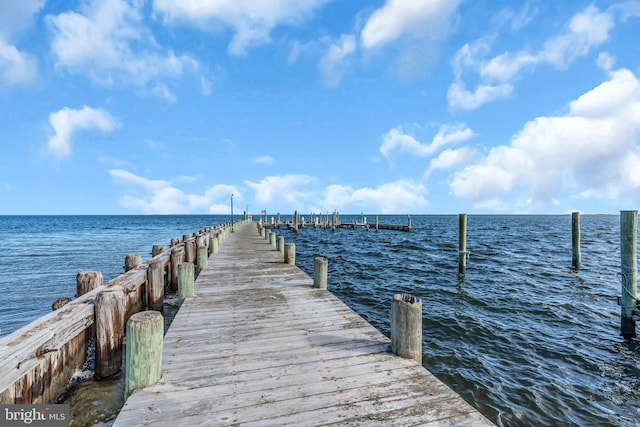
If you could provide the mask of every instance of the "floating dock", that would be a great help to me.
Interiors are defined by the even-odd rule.
[[[113,426],[186,426],[203,425],[248,426],[382,425],[387,426],[488,426],[493,424],[417,362],[396,356],[390,352],[390,340],[349,308],[329,291],[313,288],[313,280],[296,266],[283,263],[283,255],[258,233],[255,222],[238,226],[217,254],[212,254],[195,282],[195,296],[184,301],[164,339],[162,379],[154,385],[132,392]]]

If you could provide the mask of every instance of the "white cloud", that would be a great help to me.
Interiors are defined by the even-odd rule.
[[[313,191],[311,184],[315,183],[316,179],[307,175],[285,175],[283,176],[268,176],[264,178],[259,182],[245,181],[244,183],[255,192],[255,201],[260,204],[266,207],[271,206],[298,206],[301,208],[312,196]]]
[[[453,194],[468,200],[478,207],[497,207],[515,203],[532,212],[545,211],[556,206],[554,201],[558,195],[568,192],[577,197],[587,195],[619,200],[640,197],[640,153],[638,149],[640,138],[640,81],[630,70],[622,69],[611,73],[609,79],[570,103],[568,115],[562,116],[540,117],[527,123],[521,131],[513,137],[509,145],[495,147],[480,161],[453,175],[450,185]]]
[[[80,12],[69,11],[56,16],[48,16],[47,21],[53,36],[51,47],[56,67],[72,74],[80,74],[85,75],[94,82],[101,85],[109,85],[121,83],[143,86],[165,77],[179,77],[187,71],[199,73],[199,62],[187,55],[177,55],[172,51],[165,51],[158,45],[150,31],[144,24],[143,5],[122,0],[93,0],[81,8]],[[172,100],[176,97],[162,84],[155,82],[150,91],[166,99]]]
[[[400,128],[396,128],[392,129],[383,136],[383,141],[379,151],[385,158],[389,159],[392,153],[396,151],[403,151],[419,157],[425,157],[433,154],[446,145],[467,140],[471,138],[475,135],[471,129],[463,125],[459,124],[457,125],[444,125],[440,127],[439,131],[433,138],[430,144],[421,143],[412,136],[407,134]]]
[[[429,176],[435,171],[439,169],[448,169],[456,167],[469,162],[477,155],[477,152],[471,148],[467,147],[463,147],[459,149],[447,149],[441,152],[437,157],[432,159],[428,168],[425,172],[425,176]]]
[[[483,58],[490,49],[493,37],[479,39],[460,48],[452,62],[455,78],[448,91],[448,101],[451,108],[476,109],[489,102],[510,96],[513,91],[513,83],[523,71],[539,64],[547,64],[559,69],[565,68],[577,58],[585,55],[608,40],[610,31],[615,27],[614,16],[609,12],[600,12],[595,6],[591,5],[584,10],[574,15],[563,32],[548,39],[538,53],[532,53],[528,48],[515,52],[506,52],[487,60]],[[465,71],[477,74],[479,82],[474,90],[467,90],[463,75]]]
[[[27,84],[31,82],[36,78],[37,72],[37,61],[29,55],[19,51],[15,46],[9,44],[0,37],[0,88],[6,87],[10,87],[22,84]]]
[[[417,36],[434,35],[436,28],[446,21],[459,4],[459,0],[415,0],[411,1],[401,0],[386,0],[383,7],[375,11],[369,18],[361,32],[362,45],[366,48],[380,47],[396,40],[406,34]]]
[[[270,164],[268,165],[275,163],[275,159],[272,157],[268,155],[264,155],[264,156],[257,157],[251,160],[255,164]]]
[[[126,186],[129,193],[121,198],[120,203],[122,207],[146,214],[187,214],[204,210],[211,214],[225,214],[230,213],[230,195],[234,193],[234,201],[243,202],[242,193],[234,186],[223,184],[214,185],[206,189],[203,194],[188,194],[176,187],[172,182],[164,180],[154,180],[142,177],[122,169],[113,169],[108,171],[116,183]],[[185,181],[184,177],[178,177],[175,181]]]
[[[355,212],[363,207],[385,214],[392,214],[414,212],[419,212],[429,204],[426,198],[426,190],[423,184],[410,180],[398,180],[393,182],[382,184],[374,188],[364,187],[357,189],[342,185],[331,185],[326,188],[323,203],[322,201],[323,211],[328,211],[349,209]]]
[[[330,45],[325,55],[320,59],[319,66],[324,79],[325,84],[330,87],[334,87],[338,86],[341,80],[347,58],[355,52],[356,46],[355,36],[351,35],[342,35],[340,39]]]
[[[25,29],[31,23],[34,14],[38,13],[46,3],[46,0],[22,0],[18,1],[12,0],[0,0],[0,9],[3,13],[0,13],[0,37],[9,37]]]
[[[118,122],[109,113],[104,110],[85,106],[79,110],[66,107],[49,115],[49,122],[53,130],[54,134],[49,140],[47,146],[47,153],[57,159],[62,159],[71,156],[71,139],[74,133],[82,130],[97,129],[103,132],[110,132],[118,127]]]
[[[154,0],[153,7],[155,12],[164,16],[165,20],[169,22],[181,21],[194,24],[206,29],[215,29],[219,27],[231,27],[235,33],[228,47],[229,54],[238,56],[245,55],[250,47],[265,44],[271,41],[270,33],[279,25],[297,25],[302,23],[316,10],[325,4],[328,0],[213,0],[206,1],[194,0]]]

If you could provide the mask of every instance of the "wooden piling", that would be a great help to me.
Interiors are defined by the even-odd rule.
[[[466,273],[467,250],[466,248],[467,226],[467,214],[461,213],[459,216],[459,267],[458,274],[463,277]]]
[[[160,244],[156,244],[152,246],[152,250],[151,254],[153,258],[154,257],[158,255],[164,251],[164,245]]]
[[[379,222],[378,217],[376,214],[375,221],[375,229],[377,233],[379,230]]]
[[[98,287],[103,285],[103,274],[99,271],[83,271],[76,274],[76,297],[81,296],[90,291]]]
[[[171,266],[171,274],[170,289],[175,292],[178,288],[178,265],[183,262],[184,252],[181,246],[177,246],[172,249],[170,258]]]
[[[294,243],[288,243],[284,245],[284,263],[292,265],[295,265],[296,250],[295,245]]]
[[[200,236],[197,240],[197,249],[196,256],[197,270],[198,274],[207,266],[208,256],[208,252],[204,237]]]
[[[275,232],[271,232],[270,235],[269,241],[271,245],[275,248],[276,248],[277,237]]]
[[[125,259],[124,270],[126,272],[131,270],[142,264],[142,260],[141,255],[137,254],[128,254],[130,255],[126,255]]]
[[[422,300],[413,296],[405,294],[395,294],[392,302],[391,327],[391,342],[392,352],[399,356],[416,360],[420,364],[422,364]]]
[[[125,366],[126,370],[125,379],[125,400],[135,389],[147,387],[154,384],[162,377],[162,357],[164,320],[162,314],[157,311],[147,311],[134,314],[127,324],[127,346]]]
[[[186,262],[178,265],[178,288],[179,302],[182,303],[186,298],[194,295],[194,264]]]
[[[278,243],[277,248],[281,254],[282,255],[284,256],[284,250],[285,240],[283,236],[278,236]]]
[[[156,311],[163,312],[164,291],[165,285],[165,279],[164,275],[165,271],[165,262],[162,260],[155,260],[150,262],[147,271],[147,301],[148,309]]]
[[[573,212],[572,215],[572,268],[577,271],[580,267],[581,260],[580,241],[580,212]]]
[[[621,335],[626,339],[630,339],[636,337],[635,324],[633,317],[637,302],[637,236],[638,214],[638,210],[620,211],[621,269],[619,275],[621,283]]]
[[[327,258],[323,257],[315,257],[314,262],[314,287],[321,289],[327,289],[328,264]]]
[[[120,371],[122,360],[122,346],[124,335],[124,323],[126,307],[126,297],[121,287],[117,286],[112,288],[105,289],[96,296],[95,305],[96,340],[95,351],[95,376],[99,379],[106,378]]]
[[[183,235],[184,251],[185,249],[184,256],[184,261],[187,262],[195,262],[196,257],[195,254],[195,248],[193,240],[192,240],[190,235],[184,234],[186,235]]]

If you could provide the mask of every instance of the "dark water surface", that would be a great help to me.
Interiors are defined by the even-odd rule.
[[[458,246],[458,217],[452,216],[412,216],[413,232],[303,229],[296,235],[282,228],[276,232],[297,245],[297,264],[311,275],[315,256],[326,256],[329,261],[329,289],[385,334],[389,332],[391,299],[394,293],[410,293],[423,299],[423,365],[499,426],[640,426],[640,346],[635,342],[625,342],[619,335],[619,311],[615,298],[620,294],[619,272],[619,217],[582,215],[582,267],[577,273],[571,270],[571,216],[468,216],[468,248],[471,253],[464,280],[457,277]],[[116,216],[0,217],[0,242],[6,250],[0,266],[1,311],[0,326],[3,336],[50,311],[50,304],[59,296],[74,296],[76,272],[84,270],[102,270],[107,281],[121,273],[125,255],[138,252],[148,259],[151,246],[204,228],[229,220],[228,216]],[[407,216],[380,216],[380,223],[406,224]],[[362,219],[342,215],[343,222]],[[100,406],[102,402],[84,402],[89,407]]]

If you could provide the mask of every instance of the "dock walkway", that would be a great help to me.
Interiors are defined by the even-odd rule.
[[[163,357],[163,377],[156,385],[134,392],[126,402],[114,425],[118,427],[143,425],[164,426],[227,425],[248,426],[382,425],[387,426],[476,426],[493,425],[477,411],[415,361],[393,355],[387,338],[329,292],[313,288],[313,280],[296,266],[284,264],[281,255],[258,233],[255,223],[238,226],[220,248],[219,253],[209,256],[208,264],[196,281],[195,296],[184,301],[165,337]]]

